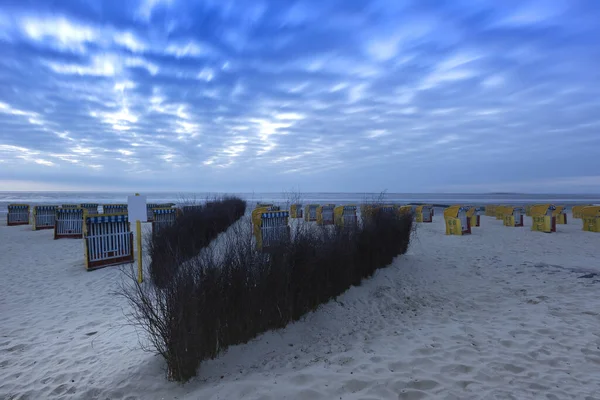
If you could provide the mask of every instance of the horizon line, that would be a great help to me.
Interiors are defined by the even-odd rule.
[[[376,191],[333,191],[329,192],[321,191],[251,191],[210,191],[174,190],[149,190],[143,191],[137,190],[130,193],[202,193],[228,193],[251,194],[255,193],[266,194],[304,193],[327,194],[382,194],[405,195],[445,195],[449,194],[458,195],[533,195],[537,196],[550,195],[566,195],[573,196],[580,195],[591,196],[600,195],[600,192],[596,193],[540,193],[518,192],[425,192],[398,192]],[[0,194],[7,193],[129,193],[131,191],[121,190],[0,190]]]

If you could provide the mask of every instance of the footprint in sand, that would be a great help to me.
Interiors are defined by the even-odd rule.
[[[434,354],[438,352],[435,348],[427,347],[423,348],[420,348],[412,351],[411,354],[412,355],[422,355],[429,356]]]
[[[403,391],[399,393],[398,398],[400,400],[418,400],[423,399],[427,397],[427,393],[421,391],[411,390],[406,390],[408,391]]]
[[[398,362],[393,362],[389,364],[388,363],[388,368],[392,371],[399,371],[409,367],[409,364],[404,362],[400,362],[402,361]]]
[[[506,364],[502,367],[504,367],[504,369],[514,374],[519,374],[526,370],[523,368],[513,364]]]
[[[441,368],[441,372],[447,374],[445,373],[463,374],[467,374],[471,373],[474,369],[474,367],[462,364],[450,364],[452,365],[448,365]]]
[[[309,384],[313,379],[314,378],[310,375],[306,374],[296,374],[289,380],[294,384],[300,386],[304,386]]]
[[[348,381],[343,385],[348,389],[348,390],[354,393],[354,392],[358,392],[363,390],[369,386],[372,382],[361,380],[356,379],[352,379]]]
[[[529,385],[529,389],[536,391],[548,391],[550,388],[546,386],[541,385],[537,383],[532,383],[530,384]]]
[[[409,392],[413,391],[422,393],[430,390],[434,389],[439,386],[439,382],[432,380],[428,379],[418,380],[412,380],[407,382],[401,380],[397,381],[393,384],[393,388],[398,391],[403,392]]]
[[[28,346],[24,344],[19,344],[6,349],[5,350],[5,351],[10,353],[15,352],[21,352],[27,349]]]
[[[416,380],[408,383],[407,386],[408,388],[418,390],[420,391],[431,390],[439,386],[439,383],[433,380]]]
[[[463,390],[467,390],[468,387],[476,383],[475,381],[459,380],[457,381],[455,381],[454,384],[455,385],[461,389]]]

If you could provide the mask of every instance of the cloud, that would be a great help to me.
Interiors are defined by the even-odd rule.
[[[98,39],[99,33],[94,29],[70,21],[63,17],[42,19],[27,17],[20,21],[21,28],[28,37],[35,41],[42,41],[49,39],[51,43],[57,45],[60,49],[82,51],[85,44],[90,43]]]
[[[91,179],[103,188],[182,190],[279,191],[293,186],[325,191],[436,191],[446,188],[547,190],[555,180],[554,191],[593,188],[594,178],[579,179],[600,168],[600,143],[598,110],[600,52],[593,39],[599,34],[600,8],[584,2],[531,0],[498,2],[493,0],[419,1],[374,0],[366,3],[335,0],[330,2],[151,0],[92,3],[31,1],[0,4],[0,86],[0,181],[22,188],[25,182],[38,182],[40,187],[87,188]]]
[[[548,23],[556,18],[560,18],[568,8],[568,2],[563,0],[546,1],[540,0],[528,0],[522,2],[513,9],[506,12],[507,16],[497,21],[497,24],[509,26],[523,26],[538,25]]]
[[[188,41],[181,43],[176,43],[172,42],[168,44],[164,50],[165,54],[172,55],[178,58],[185,57],[197,57],[203,55],[210,54],[214,51],[210,47],[206,45],[202,45],[194,41]]]
[[[484,87],[491,88],[500,86],[504,84],[505,80],[502,76],[496,75],[494,75],[484,79],[481,83]]]
[[[153,15],[155,9],[161,6],[170,6],[175,0],[141,0],[137,10],[136,11],[136,15],[145,21],[149,21]]]
[[[408,47],[417,43],[429,34],[434,29],[435,21],[431,18],[416,17],[413,15],[409,19],[398,21],[392,30],[380,32],[376,33],[373,38],[369,39],[367,43],[366,50],[369,55],[377,61],[388,61],[400,55],[404,47]]]

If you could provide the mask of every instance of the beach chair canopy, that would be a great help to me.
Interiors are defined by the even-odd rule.
[[[534,216],[538,216],[547,215],[548,212],[551,211],[553,212],[555,209],[557,207],[551,204],[537,204],[531,206],[531,215]]]
[[[600,206],[589,206],[585,207],[581,210],[582,216],[590,218],[593,217],[600,217]]]
[[[459,205],[453,205],[449,207],[448,206],[445,210],[444,208],[444,217],[446,218],[450,217],[455,218],[458,216],[459,211],[461,208],[461,206]]]
[[[552,215],[556,216],[557,215],[561,214],[565,212],[565,206],[555,206],[554,211],[553,209]]]

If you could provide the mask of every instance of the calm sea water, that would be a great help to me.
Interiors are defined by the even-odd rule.
[[[563,205],[571,205],[581,203],[600,204],[600,194],[592,195],[534,194],[428,194],[388,193],[383,196],[386,201],[396,203],[430,203],[440,205],[457,204],[504,204],[519,205],[531,203],[551,203]],[[117,192],[0,192],[0,213],[6,213],[8,203],[24,203],[32,205],[74,203],[126,203],[128,195],[133,193]],[[148,202],[159,203],[171,202],[179,204],[195,200],[200,201],[222,195],[227,194],[240,196],[250,202],[263,202],[284,203],[289,202],[292,197],[285,193],[202,193],[180,192],[147,192],[142,194],[147,196]],[[299,201],[303,203],[328,203],[343,204],[367,202],[378,199],[381,194],[371,193],[302,193]]]

